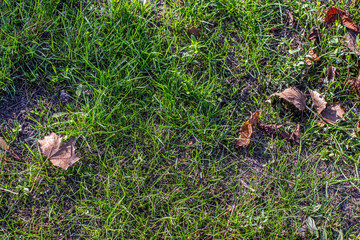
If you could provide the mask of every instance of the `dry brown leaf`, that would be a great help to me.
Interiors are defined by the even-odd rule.
[[[315,50],[311,49],[311,51],[310,49],[305,59],[305,62],[307,66],[311,66],[315,63],[314,62],[321,60],[320,59],[318,56],[318,55]]]
[[[327,75],[325,79],[325,82],[332,83],[334,81],[336,74],[336,68],[331,66],[330,65],[327,69],[327,73],[326,73]]]
[[[325,101],[325,97],[319,93],[310,89],[309,88],[310,93],[313,103],[314,108],[317,113],[318,114],[320,115],[322,111],[326,108],[327,102]]]
[[[340,16],[341,20],[341,21],[344,26],[351,30],[355,32],[359,32],[359,29],[358,31],[357,26],[352,19],[352,18],[344,14]]]
[[[302,111],[305,110],[306,106],[306,100],[305,96],[300,90],[295,87],[291,87],[286,89],[282,92],[273,94],[269,97],[276,96],[277,96],[295,105],[298,109]]]
[[[75,152],[76,148],[74,144],[75,138],[73,137],[69,139],[65,142],[61,142],[63,138],[54,133],[49,134],[51,135],[46,136],[41,140],[39,140],[40,148],[42,152],[54,165],[59,167],[65,170],[79,160],[79,156]]]
[[[347,41],[347,45],[350,50],[359,55],[360,55],[360,46],[357,42],[357,35],[360,33],[350,30],[350,28],[348,32],[345,36],[345,37]],[[360,26],[357,26],[357,30],[359,31],[360,30]]]
[[[252,127],[248,120],[241,126],[240,131],[239,138],[236,142],[236,146],[238,146],[239,147],[248,145],[250,143],[250,139],[252,134]]]
[[[261,113],[261,110],[257,110],[254,114],[251,114],[251,116],[248,121],[247,121],[241,126],[239,135],[239,139],[237,140],[235,145],[238,147],[245,146],[249,144],[250,143],[250,139],[252,134],[253,128],[257,123],[259,121]]]
[[[9,147],[4,139],[5,138],[0,137],[0,148],[4,150],[8,150],[9,148]]]
[[[335,125],[337,121],[343,119],[343,115],[345,114],[345,111],[342,109],[340,104],[338,103],[331,105],[324,110],[321,115],[326,122],[330,124]]]

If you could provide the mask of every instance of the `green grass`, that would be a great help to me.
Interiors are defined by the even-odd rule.
[[[345,30],[340,24],[330,27],[320,23],[328,6],[336,6],[351,13],[355,22],[359,23],[360,15],[356,8],[336,1],[329,5],[313,2],[270,0],[246,0],[154,1],[144,6],[141,1],[82,1],[6,0],[0,2],[0,50],[1,112],[14,99],[23,97],[31,100],[26,109],[14,108],[14,115],[24,117],[2,118],[1,134],[22,159],[14,159],[7,150],[0,155],[0,239],[316,239],[317,235],[325,239],[355,239],[360,238],[359,139],[352,131],[359,119],[359,98],[346,84],[346,76],[357,77],[359,57],[349,51],[343,41]],[[347,109],[346,120],[332,126],[319,127],[319,118],[311,111],[299,112],[279,101],[267,101],[270,94],[294,85],[308,94],[309,87],[323,93],[329,103],[339,102]],[[76,137],[81,160],[66,171],[55,167],[40,154],[37,140],[52,132]],[[292,144],[276,135],[269,135],[255,129],[250,145],[236,149],[233,144],[244,121],[257,109],[262,109],[261,122],[284,124],[284,130],[291,131],[300,122],[302,133],[300,144]],[[314,66],[307,67],[303,62],[308,50],[316,46],[306,39],[313,26],[321,30],[321,41],[318,50],[322,60]],[[333,83],[323,83],[328,65],[336,67],[339,74]],[[66,90],[71,97],[67,103],[59,103],[60,90]],[[201,28],[200,36],[194,36],[187,32],[192,27]],[[294,20],[290,27],[287,11],[293,12]],[[316,223],[317,233],[308,227],[312,219]]]

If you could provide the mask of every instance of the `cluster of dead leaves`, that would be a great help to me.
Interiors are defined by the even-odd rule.
[[[290,142],[299,143],[300,141],[300,124],[297,125],[295,129],[291,134],[285,131],[280,130],[280,128],[284,126],[282,125],[271,124],[267,124],[260,122],[259,123],[261,113],[262,111],[261,110],[257,110],[254,114],[251,114],[250,118],[241,126],[240,131],[239,137],[236,141],[235,143],[235,147],[241,147],[246,146],[250,143],[251,135],[252,137],[253,128],[256,126],[261,130],[270,135],[276,134],[282,137],[288,141]]]
[[[279,129],[284,125],[274,125],[261,123],[257,124],[262,110],[258,110],[244,123],[240,129],[240,133],[235,145],[239,147],[249,145],[254,126],[257,126],[268,134],[277,134],[290,142],[299,142],[300,134],[300,125],[298,124],[294,132],[290,134]],[[321,119],[320,126],[326,123],[334,125],[340,120],[344,119],[345,112],[339,103],[328,104],[325,99],[325,96],[315,90],[309,89],[309,91],[312,101],[312,107],[314,111]],[[357,36],[360,32],[360,26],[357,26],[349,15],[344,11],[333,7],[328,9],[324,20],[327,25],[332,25],[337,19],[349,30],[345,37],[348,43],[348,48],[352,51],[360,55],[360,46],[356,40]],[[275,93],[270,96],[270,98],[276,96],[292,104],[301,111],[307,110],[307,99],[303,92],[293,86],[281,92]],[[305,63],[310,67],[320,60],[316,49],[310,49],[305,59]],[[347,78],[347,82],[352,89],[358,94],[360,95],[360,70],[357,78]],[[324,82],[330,83],[334,81],[336,74],[336,68],[331,66],[327,68],[327,74]],[[315,46],[318,47],[320,40],[320,31],[316,29],[313,29],[308,38],[309,41],[315,41]],[[360,130],[360,122],[359,122],[356,127],[358,133]]]
[[[320,126],[326,123],[333,125],[335,125],[339,120],[343,120],[345,112],[339,103],[334,103],[329,105],[324,96],[316,91],[309,89],[310,94],[312,102],[312,107],[317,115],[321,118]],[[307,99],[304,93],[295,87],[290,87],[281,92],[275,93],[270,96],[270,98],[276,96],[292,104],[301,111],[307,110]],[[299,143],[300,137],[300,125],[298,124],[294,132],[290,134],[279,129],[284,125],[272,125],[268,124],[260,123],[259,128],[269,134],[277,134],[290,142]],[[239,140],[238,138],[236,145],[239,146],[247,146],[250,142],[250,138],[252,133],[252,129],[256,124],[259,120],[261,109],[256,112],[257,114],[251,115],[250,119],[241,126]],[[357,128],[360,128],[360,121],[357,126]],[[332,71],[332,67],[330,70]]]
[[[344,118],[345,112],[339,103],[330,104],[330,105],[326,102],[325,97],[316,91],[309,89],[310,94],[312,101],[312,106],[316,114],[323,120],[319,123],[322,125],[326,123],[334,125],[340,120]],[[270,98],[276,96],[292,104],[301,111],[307,110],[307,99],[304,93],[295,87],[291,87],[281,92],[275,93],[269,96]],[[241,126],[240,131],[239,137],[236,142],[236,146],[240,147],[248,145],[254,128],[258,122],[261,114],[261,110],[258,110]],[[259,129],[263,130],[268,134],[277,134],[290,142],[299,143],[300,139],[300,124],[297,124],[296,128],[291,134],[279,129],[284,125],[279,125],[259,123],[258,125]]]
[[[360,55],[360,47],[356,40],[357,36],[360,32],[360,27],[354,23],[354,22],[350,16],[344,11],[333,7],[333,8],[328,9],[328,10],[325,17],[325,22],[328,26],[329,25],[333,24],[336,20],[340,20],[341,24],[346,27],[348,31],[345,37],[347,41],[347,45],[350,50],[359,55]]]
[[[347,43],[348,48],[353,52],[360,55],[360,45],[358,44],[356,39],[358,34],[360,33],[360,26],[356,25],[352,19],[349,14],[342,10],[333,7],[328,9],[325,16],[324,21],[326,25],[331,25],[337,20],[339,20],[341,24],[349,30],[345,36]],[[306,65],[311,66],[321,59],[320,58],[316,49],[310,49],[305,58]],[[320,42],[320,31],[314,28],[310,34],[308,38],[309,41],[315,41],[315,45],[317,49]]]

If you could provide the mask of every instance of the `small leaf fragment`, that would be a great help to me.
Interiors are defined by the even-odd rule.
[[[310,49],[307,55],[306,54],[305,62],[307,66],[312,66],[315,62],[320,60],[320,57],[319,59],[318,55],[315,50],[311,49],[311,51]]]
[[[76,138],[72,137],[65,142],[61,142],[63,138],[58,135],[52,132],[51,134],[38,141],[40,145],[41,152],[52,162],[54,166],[57,166],[65,170],[79,160],[79,156],[75,152],[76,147],[74,143]]]
[[[321,115],[325,121],[326,122],[332,125],[335,125],[339,120],[343,119],[343,115],[345,114],[345,111],[342,109],[340,104],[338,103],[328,106],[324,111],[323,110]]]
[[[5,140],[3,139],[5,138],[0,137],[0,148],[4,150],[8,150],[9,148],[9,147]]]
[[[310,89],[309,89],[311,97],[313,102],[313,106],[316,112],[316,113],[320,115],[322,111],[326,109],[327,102],[325,101],[325,97],[319,93]]]
[[[238,147],[245,146],[249,144],[250,143],[250,139],[252,134],[253,128],[257,123],[259,121],[261,113],[261,110],[257,110],[254,114],[251,114],[250,118],[241,126],[239,135],[239,139],[236,141],[235,145]]]
[[[298,109],[302,111],[305,110],[306,106],[306,98],[304,94],[298,89],[295,87],[291,87],[286,89],[282,92],[272,94],[270,97],[275,96],[277,96],[295,105]]]

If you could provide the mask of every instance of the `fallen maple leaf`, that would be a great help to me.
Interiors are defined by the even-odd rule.
[[[310,89],[309,88],[310,93],[313,103],[314,108],[317,113],[318,114],[320,115],[323,110],[326,109],[327,102],[325,101],[325,97],[319,93]]]
[[[359,32],[359,29],[358,31],[357,26],[352,19],[352,18],[344,14],[342,14],[340,18],[341,18],[341,21],[344,26],[351,30],[355,32]]]
[[[328,10],[326,14],[325,19],[326,24],[331,24],[335,22],[338,18],[340,18],[341,14],[342,15],[346,13],[342,10],[340,10],[336,8],[333,7],[329,9]]]
[[[257,110],[254,114],[251,114],[250,118],[241,126],[239,135],[239,139],[237,140],[235,145],[238,147],[245,146],[249,144],[250,143],[250,139],[252,134],[253,128],[257,123],[259,121],[261,113],[261,110]]]
[[[305,62],[307,66],[311,66],[315,63],[314,62],[321,60],[320,59],[318,56],[318,55],[315,50],[311,49],[311,51],[310,49],[305,59]]]
[[[271,94],[270,97],[275,96],[277,96],[295,105],[298,109],[302,111],[305,110],[306,106],[306,100],[305,96],[300,90],[295,87],[292,87],[285,89],[283,92]]]
[[[335,125],[339,120],[343,119],[343,115],[345,114],[345,111],[342,109],[340,104],[338,103],[331,105],[324,110],[321,115],[326,122],[330,124]]]
[[[357,36],[359,33],[360,28],[358,25],[357,28],[358,32],[352,31],[354,30],[349,29],[348,33],[345,36],[345,37],[347,41],[347,45],[350,50],[359,55],[360,55],[360,46],[357,42]]]
[[[72,137],[65,142],[61,143],[63,138],[54,133],[49,134],[51,135],[46,136],[41,140],[39,140],[40,148],[43,154],[52,162],[54,166],[57,166],[65,170],[76,162],[80,159],[78,155],[76,155],[75,150],[76,148],[74,144],[75,138],[76,137]]]

